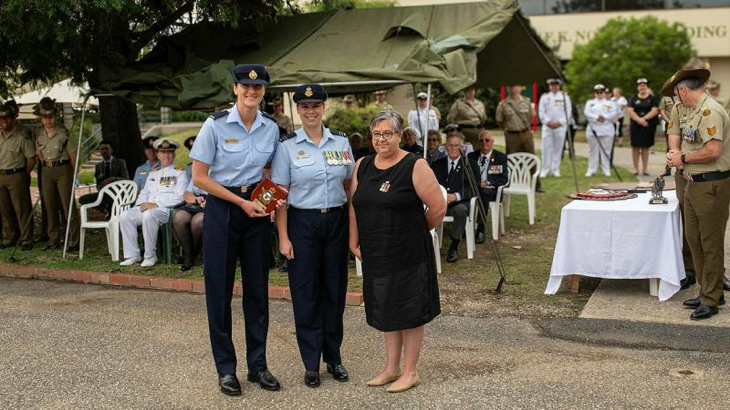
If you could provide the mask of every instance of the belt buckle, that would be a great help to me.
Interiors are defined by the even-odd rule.
[[[240,186],[240,192],[244,194],[248,192],[249,188],[249,186]]]
[[[320,210],[320,214],[321,213],[323,214],[328,212],[329,210],[329,208],[321,208]]]
[[[51,161],[46,161],[45,164],[46,167],[51,168],[53,167],[53,162]]]

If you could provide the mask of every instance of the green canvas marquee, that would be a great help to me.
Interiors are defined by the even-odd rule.
[[[234,29],[211,23],[201,23],[160,40],[151,52],[134,64],[115,71],[102,71],[104,88],[92,90],[96,94],[111,93],[141,104],[179,109],[207,109],[232,100],[232,67],[239,63],[261,63],[268,67],[272,80],[271,90],[289,90],[299,84],[313,82],[325,84],[331,94],[362,92],[404,83],[438,83],[452,94],[472,84],[483,87],[532,82],[559,75],[557,59],[533,29],[518,7],[517,0],[491,0],[486,2],[372,9],[347,10],[286,16],[259,25],[243,24]]]

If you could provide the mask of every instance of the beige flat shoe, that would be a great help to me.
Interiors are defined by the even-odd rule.
[[[393,384],[386,389],[387,392],[392,393],[397,393],[406,391],[414,387],[418,386],[420,382],[420,378],[416,378],[414,381],[408,384],[404,384],[400,385],[396,384]]]
[[[396,380],[400,377],[400,374],[395,374],[388,377],[376,377],[366,382],[366,385],[370,387],[378,387],[392,382]]]

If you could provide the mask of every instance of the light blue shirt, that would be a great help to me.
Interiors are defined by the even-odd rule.
[[[146,161],[135,170],[134,181],[137,185],[140,192],[143,188],[151,170],[160,168],[160,164],[158,160],[152,165],[150,165],[149,161]]]
[[[279,185],[287,185],[289,192],[287,200],[290,205],[302,209],[316,209],[337,207],[343,205],[347,202],[347,196],[343,185],[343,181],[352,177],[355,162],[349,142],[346,137],[332,134],[327,128],[323,128],[323,136],[319,145],[315,145],[302,127],[295,132],[296,136],[281,143],[275,155],[272,165],[272,180]],[[336,153],[333,160],[331,153]]]
[[[192,163],[186,166],[184,170],[185,173],[188,178],[188,183],[185,191],[191,192],[194,196],[200,196],[207,195],[207,192],[203,190],[198,188],[193,184],[192,175]]]
[[[229,110],[215,114],[206,120],[197,136],[195,143],[190,154],[190,158],[210,165],[209,176],[223,186],[233,187],[251,185],[261,180],[264,166],[271,161],[278,144],[279,130],[275,121],[265,117],[259,111],[250,130],[246,129],[241,118],[236,104]]]

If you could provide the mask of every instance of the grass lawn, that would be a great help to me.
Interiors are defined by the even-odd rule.
[[[539,319],[548,317],[575,316],[580,312],[598,283],[596,279],[582,278],[580,293],[569,293],[570,280],[564,280],[560,293],[553,296],[542,295],[548,279],[558,228],[561,208],[571,200],[566,196],[575,190],[571,162],[566,158],[561,167],[562,178],[549,177],[541,180],[546,193],[537,195],[537,207],[536,224],[528,225],[526,198],[517,196],[512,198],[511,213],[505,220],[507,233],[501,236],[497,244],[508,277],[502,294],[494,293],[499,277],[489,242],[477,246],[474,259],[467,260],[465,241],[460,248],[460,260],[455,264],[445,263],[449,240],[441,248],[443,273],[439,276],[443,311],[447,313],[471,316],[506,315]],[[160,264],[149,270],[138,266],[123,268],[109,260],[103,231],[87,231],[85,258],[80,261],[75,253],[63,261],[60,251],[41,251],[42,244],[38,244],[31,252],[16,252],[17,263],[27,265],[41,265],[52,268],[115,272],[154,276],[202,279],[202,269],[200,263],[188,272],[180,272],[176,264],[168,265]],[[617,181],[616,177],[583,177],[587,167],[587,160],[579,157],[576,161],[579,189],[584,190],[597,183]],[[354,263],[350,263],[349,291],[360,291],[363,282],[355,274]],[[287,285],[287,275],[273,268],[270,272],[270,284]],[[181,168],[189,163],[188,151],[182,146],[177,152],[176,165]],[[197,129],[167,135],[182,143],[187,136],[195,135]],[[7,261],[12,249],[0,250],[0,260]],[[626,181],[634,178],[627,169],[619,169]],[[448,238],[448,224],[443,235]]]

